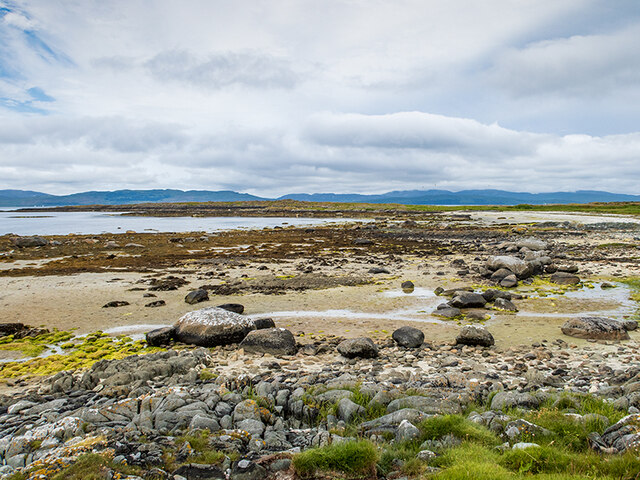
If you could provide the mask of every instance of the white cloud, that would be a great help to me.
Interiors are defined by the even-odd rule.
[[[30,1],[21,7],[0,1],[0,188],[25,188],[57,193],[109,188],[225,188],[273,196],[293,191],[350,191],[367,193],[414,188],[497,188],[534,191],[602,189],[635,193],[640,180],[638,126],[640,122],[640,63],[634,49],[640,34],[640,14],[630,1],[613,10],[605,0],[478,1],[473,0],[431,1],[412,0],[360,2],[347,0],[262,2],[253,0],[235,2],[156,0],[152,7],[142,0]],[[29,91],[54,100],[38,102]],[[606,9],[608,17],[595,14]]]

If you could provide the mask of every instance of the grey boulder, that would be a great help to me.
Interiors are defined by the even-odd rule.
[[[297,350],[295,338],[289,330],[282,328],[270,328],[250,331],[239,345],[247,352],[260,353],[266,353],[274,355],[294,355]]]
[[[566,272],[557,272],[552,274],[550,278],[550,282],[560,285],[574,285],[580,283],[580,278],[576,275]]]
[[[22,237],[16,237],[12,238],[13,245],[19,248],[35,247],[44,246],[50,243],[45,238],[38,236],[26,236]]]
[[[490,270],[495,271],[503,268],[509,270],[513,273],[520,279],[528,278],[533,272],[532,267],[525,261],[519,258],[511,256],[492,256],[487,261],[486,267]]]
[[[378,348],[370,338],[366,337],[361,337],[342,341],[337,347],[338,352],[343,356],[347,358],[354,358],[358,357],[363,358],[373,358],[378,356]]]
[[[207,347],[221,345],[226,345],[241,342],[249,332],[255,329],[254,322],[249,318],[218,308],[212,307],[189,312],[179,319],[175,325],[175,339],[181,342]]]
[[[472,325],[468,325],[464,326],[456,338],[456,344],[460,344],[464,345],[489,347],[495,344],[494,336],[485,328],[481,326]]]
[[[475,293],[471,292],[461,291],[462,292],[457,292],[450,302],[451,306],[458,308],[471,308],[484,307],[486,303],[485,298],[480,294]]]
[[[174,326],[170,326],[152,330],[146,334],[146,340],[149,345],[159,347],[169,345],[174,339],[176,331]]]

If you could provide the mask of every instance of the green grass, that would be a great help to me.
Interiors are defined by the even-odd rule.
[[[104,480],[111,478],[110,471],[113,471],[124,474],[140,474],[139,469],[119,464],[114,464],[111,460],[104,456],[97,454],[87,454],[80,457],[71,465],[52,476],[52,480]]]
[[[360,440],[338,444],[332,444],[324,447],[309,449],[293,457],[293,465],[297,474],[304,478],[308,478],[319,472],[340,472],[347,475],[351,478],[370,478],[375,474],[377,461],[379,457],[376,447],[370,442],[366,440]]]
[[[488,429],[472,422],[460,415],[444,415],[442,416],[436,416],[422,421],[418,426],[422,435],[420,441],[440,439],[446,435],[451,434],[464,441],[469,441],[483,445],[490,446],[494,446],[502,442]]]

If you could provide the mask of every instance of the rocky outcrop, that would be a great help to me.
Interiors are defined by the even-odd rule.
[[[181,342],[207,347],[241,342],[251,330],[255,329],[254,323],[251,319],[223,309],[213,307],[190,312],[181,317],[175,325],[175,339]]]
[[[615,320],[602,317],[580,317],[566,321],[561,328],[562,332],[566,335],[584,339],[605,340],[626,340],[630,338],[622,322]]]
[[[45,238],[38,236],[23,236],[19,237],[15,237],[11,239],[13,245],[19,248],[24,248],[46,246],[49,242]]]

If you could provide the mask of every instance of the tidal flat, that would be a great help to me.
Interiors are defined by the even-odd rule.
[[[638,331],[631,326],[638,318],[640,294],[640,228],[636,217],[542,213],[434,211],[388,207],[332,210],[325,204],[305,211],[308,216],[352,217],[345,223],[235,230],[168,233],[135,232],[44,236],[44,245],[19,247],[13,235],[0,236],[0,307],[5,321],[42,329],[21,339],[9,335],[0,339],[0,414],[5,426],[0,443],[1,473],[19,478],[43,478],[62,473],[80,459],[121,478],[378,478],[473,478],[455,475],[471,459],[486,470],[482,455],[497,456],[491,478],[571,474],[580,479],[596,473],[603,478],[629,478],[637,463],[631,434],[639,434],[640,417],[627,421],[633,428],[616,436],[603,426],[640,413]],[[165,345],[147,345],[144,334],[155,328],[172,325],[187,312],[225,304],[240,304],[249,319],[269,318],[295,336],[295,355],[251,350],[235,344],[199,348],[173,341]],[[574,337],[562,333],[567,319],[601,316],[627,326],[626,339]],[[360,465],[324,464],[300,453],[344,444],[369,459]],[[536,266],[509,286],[486,265],[491,257],[517,258]],[[139,215],[216,215],[216,208],[176,206],[128,208]],[[347,339],[371,338],[377,354],[346,356],[336,348]],[[457,341],[464,326],[482,327],[493,336],[490,347]],[[391,334],[407,325],[422,332],[424,339],[417,347],[403,346]],[[556,446],[569,463],[553,470],[539,456]],[[225,205],[224,216],[257,215],[256,207]],[[482,305],[460,304],[461,292],[490,296]],[[553,430],[571,417],[579,446],[570,444],[566,431]],[[301,210],[277,204],[268,216],[301,216]],[[535,460],[528,471],[514,452],[522,447]],[[194,304],[185,303],[187,293],[204,289],[207,299]],[[598,461],[626,463],[618,473],[599,466]],[[29,421],[39,425],[38,433],[28,433]],[[436,422],[447,424],[440,433],[432,433]],[[443,316],[443,305],[460,313]],[[267,411],[252,413],[252,402]],[[495,294],[514,305],[494,302]],[[344,454],[327,450],[321,457]],[[162,402],[160,409],[145,404]]]

